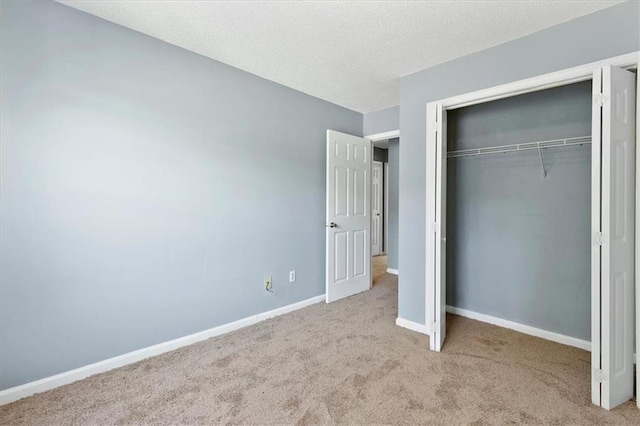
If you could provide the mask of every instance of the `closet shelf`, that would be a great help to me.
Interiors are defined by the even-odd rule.
[[[550,148],[569,146],[589,144],[591,143],[591,136],[584,136],[578,137],[551,140],[509,145],[505,145],[481,148],[452,151],[447,152],[447,158],[456,158],[492,154],[532,150],[540,150]]]

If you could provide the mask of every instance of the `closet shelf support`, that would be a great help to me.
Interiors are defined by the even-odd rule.
[[[542,179],[546,179],[547,178],[547,174],[544,163],[543,151],[542,147],[538,146],[538,149],[541,166],[542,175]]]

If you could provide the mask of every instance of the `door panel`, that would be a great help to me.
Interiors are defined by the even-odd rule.
[[[365,258],[366,251],[364,246],[366,242],[366,230],[356,230],[353,232],[354,240],[354,251],[353,255],[354,259],[354,277],[360,277],[366,275],[366,270],[367,262]]]
[[[427,197],[426,213],[428,234],[426,248],[426,268],[425,270],[427,287],[426,302],[426,325],[430,332],[430,350],[441,351],[446,335],[446,170],[447,164],[446,153],[447,149],[446,130],[446,113],[441,104],[432,103],[427,105],[427,141],[426,152],[427,156],[426,173]]]
[[[335,261],[334,268],[334,282],[339,282],[347,280],[348,239],[348,233],[344,232],[334,232],[334,257]]]
[[[613,67],[605,67],[602,71],[602,87],[603,91],[601,136],[602,140],[602,218],[601,311],[601,404],[604,408],[611,409],[633,398],[634,373],[633,369],[634,331],[635,223],[635,75],[628,71]]]
[[[382,163],[374,161],[372,169],[372,230],[371,234],[372,246],[372,255],[375,256],[382,253],[382,230],[383,220],[382,183],[382,169],[383,171]]]
[[[369,289],[371,284],[371,266],[370,262],[371,252],[371,200],[370,196],[371,186],[371,142],[366,139],[329,130],[327,130],[327,203],[326,218],[327,222],[326,233],[326,299],[328,303]]]
[[[342,217],[347,216],[348,208],[348,203],[349,169],[337,167],[334,170],[335,178],[334,205],[335,206],[334,213],[335,217]]]
[[[367,171],[363,170],[354,170],[353,173],[354,188],[353,189],[353,201],[354,199],[353,214],[355,216],[366,216],[366,208],[368,207],[367,186]]]
[[[435,243],[436,249],[435,257],[436,265],[435,278],[436,284],[435,307],[434,318],[435,322],[434,327],[436,331],[434,341],[436,351],[440,351],[444,343],[446,336],[446,206],[447,196],[446,192],[447,184],[447,159],[446,110],[442,109],[442,105],[438,105],[437,113],[436,158],[436,223],[435,227],[436,233]]]

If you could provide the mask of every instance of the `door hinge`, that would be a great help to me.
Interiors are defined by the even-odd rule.
[[[597,383],[602,383],[607,380],[606,379],[605,375],[601,369],[598,369],[594,368],[593,371],[593,381],[595,381]]]
[[[431,335],[432,336],[439,331],[439,324],[436,322],[432,322],[431,325],[430,329]]]
[[[594,236],[593,245],[598,246],[602,246],[603,242],[603,236],[602,232],[598,231],[596,231],[595,233],[594,231]]]
[[[606,100],[606,98],[603,93],[599,93],[594,96],[594,105],[602,107],[604,104]]]
[[[436,222],[432,222],[431,227],[431,231],[432,233],[436,233],[438,229],[438,223]]]

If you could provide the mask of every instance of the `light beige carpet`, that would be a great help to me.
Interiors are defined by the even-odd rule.
[[[372,267],[373,285],[376,285],[379,280],[383,278],[386,274],[387,264],[387,255],[379,255],[381,256],[376,256],[372,258]]]
[[[395,276],[385,274],[370,291],[329,305],[323,303],[216,338],[56,389],[0,408],[0,424],[215,424],[219,423],[248,424],[327,424],[344,423],[367,424],[496,424],[517,423],[586,424],[640,424],[640,411],[630,402],[610,412],[590,406],[589,353],[457,316],[450,316],[447,342],[442,353],[428,352],[428,337],[398,327],[394,324],[397,314],[397,281]]]

